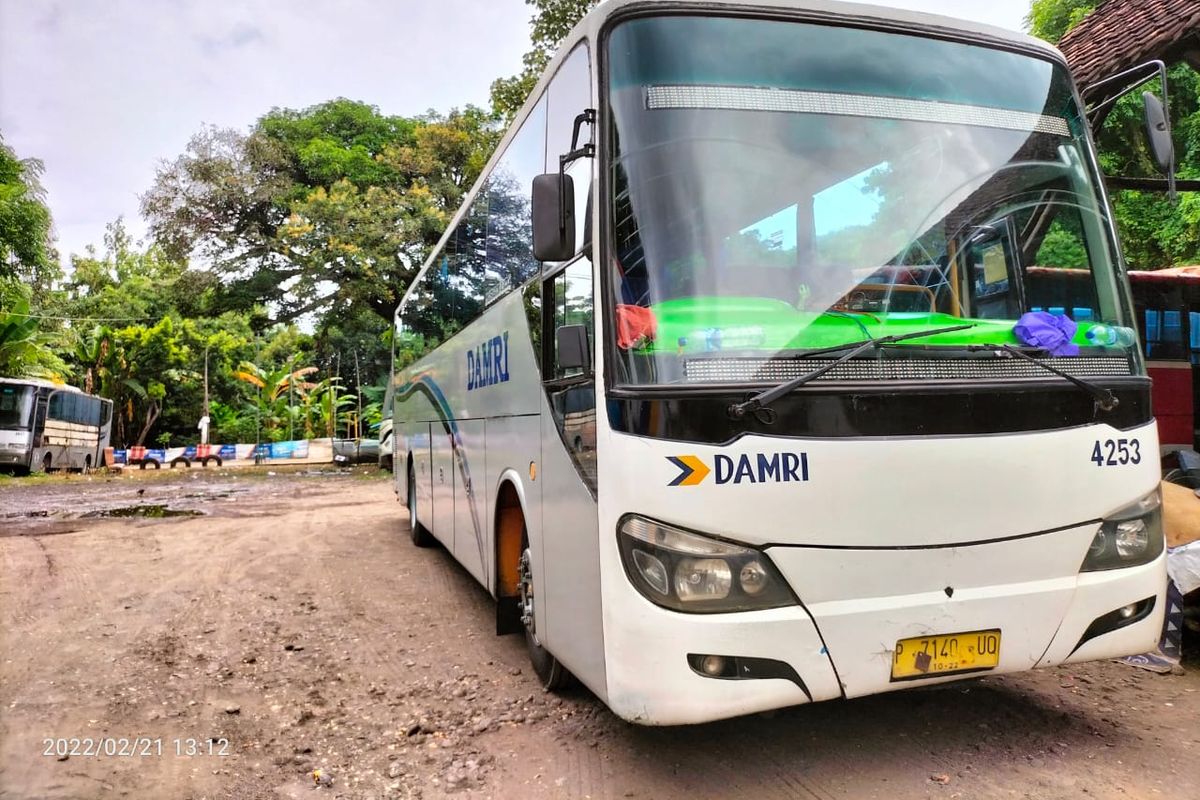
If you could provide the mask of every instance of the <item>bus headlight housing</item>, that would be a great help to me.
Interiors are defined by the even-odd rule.
[[[630,514],[618,526],[619,549],[627,576],[642,595],[657,605],[675,610],[694,613],[715,613],[765,609],[796,604],[796,599],[767,556],[758,550],[718,540]]]
[[[1151,493],[1114,513],[1103,521],[1086,554],[1081,571],[1099,571],[1146,564],[1157,558],[1163,550],[1164,542],[1161,513],[1161,491],[1157,489]]]

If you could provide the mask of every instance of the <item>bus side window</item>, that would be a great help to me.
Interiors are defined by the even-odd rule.
[[[1182,316],[1179,310],[1164,310],[1147,308],[1145,312],[1145,348],[1147,358],[1160,359],[1186,359],[1182,334]]]
[[[579,367],[564,367],[559,364],[558,341],[558,330],[568,326],[582,326],[588,339],[587,346],[590,353],[593,346],[590,335],[593,328],[593,293],[591,263],[584,258],[572,264],[551,279],[553,293],[554,367],[553,377],[559,379],[584,375],[584,370]]]
[[[576,118],[591,106],[590,56],[587,42],[577,46],[559,67],[547,89],[546,143],[544,172],[556,174],[559,170],[559,157],[570,151]],[[591,158],[579,158],[567,166],[567,172],[572,176],[575,196],[576,244],[577,252],[587,244],[589,239],[588,221],[590,187],[593,165]],[[589,142],[593,134],[592,126],[582,124],[576,146],[581,147]]]
[[[1200,312],[1189,312],[1189,318],[1191,362],[1196,365],[1200,365]]]

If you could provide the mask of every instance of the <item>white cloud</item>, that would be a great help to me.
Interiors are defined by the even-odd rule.
[[[122,214],[135,235],[145,230],[137,219],[138,195],[151,185],[157,160],[178,156],[190,136],[205,123],[244,129],[272,107],[306,107],[341,95],[377,105],[384,113],[410,115],[472,103],[486,104],[491,80],[517,71],[528,42],[529,9],[519,0],[348,0],[344,2],[254,0],[238,4],[188,0],[159,3],[95,0],[64,3],[0,1],[0,132],[21,157],[39,157],[46,162],[45,184],[63,252],[80,252],[87,243],[100,244],[105,223]]]

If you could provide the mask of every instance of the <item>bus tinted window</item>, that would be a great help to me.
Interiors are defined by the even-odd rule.
[[[496,166],[488,180],[487,253],[487,269],[502,291],[518,286],[538,273],[539,266],[532,254],[532,223],[530,213],[530,195],[533,178],[542,172],[545,155],[546,102],[544,97],[534,108]]]
[[[591,105],[589,52],[586,44],[580,44],[561,66],[547,89],[547,141],[544,172],[550,173],[559,171],[559,157],[571,151],[575,119]],[[592,171],[591,159],[580,158],[566,168],[574,182],[576,230],[576,252],[585,247],[590,239],[584,234],[588,223],[588,200]],[[590,141],[593,133],[589,125],[581,125],[577,146],[581,147]]]
[[[1147,358],[1170,359],[1186,358],[1183,345],[1181,311],[1145,309],[1145,349]]]
[[[1193,364],[1200,364],[1200,312],[1189,312],[1190,347],[1191,353],[1191,360]]]
[[[544,97],[532,110],[481,187],[469,209],[410,294],[400,315],[401,330],[397,332],[396,349],[397,369],[421,357],[478,317],[484,307],[537,274],[540,266],[532,257],[532,226],[528,199],[533,177],[541,172],[545,156],[545,101]]]
[[[0,428],[28,428],[32,407],[33,388],[26,386],[0,385]]]

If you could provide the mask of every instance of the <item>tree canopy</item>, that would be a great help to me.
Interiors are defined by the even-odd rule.
[[[388,324],[401,295],[491,153],[499,133],[486,111],[473,107],[411,118],[383,115],[373,106],[340,98],[305,110],[275,109],[260,118],[248,133],[208,127],[194,136],[183,155],[160,166],[154,185],[143,197],[142,210],[154,239],[174,259],[191,258],[208,265],[221,279],[213,300],[223,309],[246,309],[264,303],[278,322],[326,312],[336,304],[350,303],[372,311]]]
[[[534,9],[535,13],[531,20],[531,48],[522,56],[523,70],[516,75],[495,80],[491,87],[491,99],[493,110],[502,120],[509,121],[513,119],[522,106],[564,38],[583,17],[600,0],[525,0],[526,4]]]
[[[44,167],[41,161],[35,158],[20,159],[0,135],[0,279],[19,279],[27,283],[43,284],[57,273],[53,262],[56,257],[52,242],[52,223],[50,211],[46,203],[46,194],[40,182]]]

